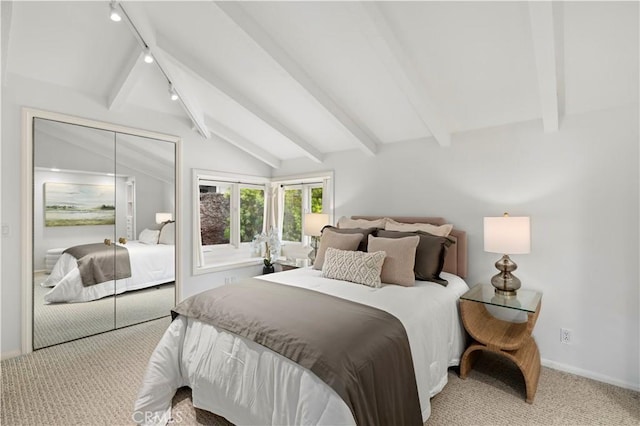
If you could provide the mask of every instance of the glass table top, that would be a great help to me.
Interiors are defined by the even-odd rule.
[[[518,289],[516,296],[505,297],[495,293],[495,288],[490,284],[477,284],[462,296],[461,299],[513,309],[534,313],[542,296],[542,293],[534,290]]]

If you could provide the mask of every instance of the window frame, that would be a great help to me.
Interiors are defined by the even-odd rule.
[[[239,186],[244,184],[264,188],[263,231],[269,227],[272,204],[275,196],[273,191],[280,185],[311,184],[308,189],[309,193],[307,208],[311,209],[311,187],[323,187],[323,212],[329,214],[329,224],[334,223],[334,174],[332,170],[299,175],[267,177],[198,169],[192,169],[192,221],[192,275],[197,275],[251,266],[257,266],[262,264],[262,257],[254,255],[250,242],[240,243],[240,234],[239,230],[240,214],[239,206],[240,200]],[[204,255],[201,243],[201,230],[199,192],[200,181],[206,181],[233,184],[238,184],[234,194],[232,189],[231,222],[232,230],[236,222],[238,231],[236,240],[230,238],[230,244],[211,246],[213,254]],[[299,242],[289,242],[289,246],[294,248],[308,246],[310,238],[303,235],[303,239]],[[277,217],[276,222],[282,238],[282,225]]]
[[[265,201],[263,208],[263,232],[266,225],[268,188],[270,179],[263,177],[193,169],[193,184],[194,188],[193,209],[194,230],[193,237],[193,274],[196,275],[245,266],[257,265],[263,261],[261,257],[252,257],[251,250],[251,242],[240,243],[240,188],[263,189]],[[230,209],[230,236],[228,244],[202,245],[200,206],[200,187],[204,183],[212,186],[223,184],[231,186]],[[211,262],[206,262],[209,257],[215,260]]]
[[[301,239],[297,241],[292,241],[281,239],[281,243],[284,245],[289,244],[301,244],[304,246],[309,245],[311,241],[311,237],[304,235],[303,231],[305,226],[305,216],[307,213],[311,213],[312,201],[312,189],[319,188],[323,189],[323,182],[309,182],[307,183],[283,184],[281,186],[284,191],[291,190],[301,189]],[[325,209],[324,204],[324,190],[323,193],[323,207],[320,213],[324,212]],[[284,221],[281,227],[284,228]],[[284,203],[282,207],[284,208]]]

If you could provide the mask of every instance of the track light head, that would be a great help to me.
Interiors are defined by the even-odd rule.
[[[173,101],[175,101],[179,99],[179,97],[172,84],[169,85],[169,89],[170,99]]]
[[[116,7],[116,3],[115,1],[111,1],[110,6],[110,19],[115,22],[119,22],[123,19],[122,18],[118,11]]]
[[[150,64],[154,62],[154,60],[153,56],[152,56],[149,48],[147,46],[144,51],[144,62]]]

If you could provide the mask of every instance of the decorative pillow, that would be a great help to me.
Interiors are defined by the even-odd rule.
[[[326,251],[325,261],[322,270],[323,277],[348,281],[376,288],[381,287],[381,272],[385,258],[385,252],[381,251],[370,253],[355,251],[342,250],[329,247]]]
[[[347,234],[362,233],[363,237],[357,249],[358,251],[362,251],[366,252],[368,244],[368,235],[377,235],[378,228],[347,228],[341,229],[328,225],[323,228],[323,230],[329,229],[333,232],[343,234]]]
[[[453,242],[450,238],[437,236],[424,232],[418,232],[414,233],[380,230],[378,236],[386,238],[403,238],[409,236],[418,236],[420,241],[416,250],[414,270],[416,279],[424,281],[431,281],[445,286],[449,283],[440,277],[443,267],[447,249]]]
[[[322,270],[326,250],[330,247],[343,250],[355,251],[363,237],[363,233],[347,234],[339,234],[327,229],[322,234],[319,248],[317,252],[313,268],[318,270]]]
[[[376,219],[378,220],[355,219],[351,219],[343,216],[338,220],[337,227],[342,229],[349,228],[364,228],[362,229],[371,228],[375,228],[384,229],[387,218]]]
[[[420,231],[429,233],[433,235],[445,237],[449,235],[453,227],[453,224],[436,225],[425,223],[413,223],[413,224],[397,222],[391,219],[387,219],[385,226],[385,230],[390,231],[411,232],[415,232]]]
[[[145,244],[157,244],[158,242],[159,237],[160,233],[160,230],[155,230],[145,229],[140,233],[139,238],[139,242]]]
[[[409,287],[414,285],[415,281],[414,267],[415,261],[416,251],[420,238],[417,236],[409,236],[397,239],[389,238],[380,238],[369,236],[368,252],[384,251],[387,255],[385,259],[381,274],[381,279],[383,283],[400,285]]]
[[[160,244],[175,245],[175,221],[171,222],[168,222],[164,224],[160,231],[158,242]]]

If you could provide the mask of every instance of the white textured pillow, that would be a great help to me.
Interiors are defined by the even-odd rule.
[[[397,222],[391,219],[387,219],[385,226],[385,230],[391,231],[410,232],[415,232],[420,231],[429,233],[436,236],[441,236],[445,237],[449,235],[453,227],[453,224],[446,224],[438,226],[436,225],[425,223],[413,223],[413,224]]]
[[[338,220],[337,227],[342,229],[347,228],[377,228],[384,229],[387,218],[383,218],[374,220],[358,219],[351,219],[343,216]]]
[[[175,245],[175,222],[168,222],[161,228],[158,241],[159,244]]]
[[[140,233],[139,238],[139,242],[145,244],[157,244],[158,242],[159,237],[160,233],[160,230],[155,230],[145,229]]]
[[[343,280],[365,285],[376,288],[381,287],[381,280],[380,276],[385,258],[386,254],[383,250],[373,253],[368,253],[357,251],[340,250],[331,247],[326,250],[324,263],[322,270],[322,276],[327,278]]]

